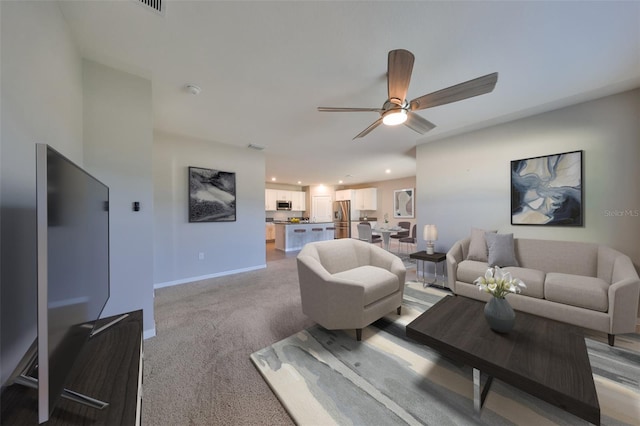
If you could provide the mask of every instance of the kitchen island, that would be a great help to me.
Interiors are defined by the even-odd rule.
[[[334,224],[330,222],[304,223],[275,222],[275,248],[285,252],[301,250],[304,245],[309,242],[321,241],[334,239]]]

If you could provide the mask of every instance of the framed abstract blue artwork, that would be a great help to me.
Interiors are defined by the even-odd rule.
[[[583,226],[583,186],[582,151],[569,152],[511,161],[511,225],[574,226]]]

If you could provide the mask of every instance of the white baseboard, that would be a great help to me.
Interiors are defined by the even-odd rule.
[[[144,330],[143,335],[143,339],[145,340],[156,336],[156,330],[155,326],[151,329]]]
[[[206,275],[181,279],[167,282],[157,283],[153,286],[154,290],[157,289],[183,284],[214,278],[246,272],[266,268],[266,264],[259,265],[240,269],[225,271],[217,273]]]

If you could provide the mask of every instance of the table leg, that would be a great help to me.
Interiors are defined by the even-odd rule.
[[[446,282],[444,273],[445,269],[444,268],[444,264],[442,266],[442,274],[441,272],[442,279],[442,283],[438,285],[438,275],[437,271],[439,263],[443,263],[444,262],[434,262],[434,279],[431,283],[426,281],[426,274],[424,266],[425,261],[423,261],[423,287],[432,287],[437,288],[442,290],[451,291],[451,289],[445,285]]]
[[[390,233],[386,232],[384,232],[382,233],[384,245],[386,250],[389,251],[390,237]]]
[[[427,261],[422,260],[422,267],[423,283],[423,287],[433,286],[433,285],[437,283],[437,270],[436,273],[435,278],[432,282],[427,281],[426,272],[426,263]]]
[[[489,376],[483,388],[481,386],[481,373],[479,369],[473,368],[473,375],[474,397],[474,408],[475,412],[479,414],[484,403],[487,394],[491,385],[493,378],[492,376]]]

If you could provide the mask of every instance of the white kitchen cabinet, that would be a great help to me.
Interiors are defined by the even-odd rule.
[[[282,190],[277,190],[277,200],[282,201],[292,201],[292,192],[294,191]]]
[[[305,211],[306,209],[306,192],[296,191],[292,191],[292,210],[295,211]]]
[[[266,223],[265,230],[265,235],[266,241],[274,241],[275,239],[275,224],[273,223]]]
[[[277,195],[278,197],[278,191],[274,189],[265,189],[265,210],[268,211],[276,211],[277,209],[276,201],[278,200]]]
[[[352,203],[352,211],[355,207],[353,205],[356,195],[356,191],[347,189],[348,190],[340,190],[335,192],[335,200],[338,201],[350,200]]]
[[[302,191],[293,191],[274,189],[265,189],[265,211],[277,211],[277,201],[292,201],[292,211],[306,211],[306,192]]]
[[[352,201],[352,209],[363,210],[368,210],[370,211],[377,210],[377,188],[364,188],[355,190],[355,202]]]

